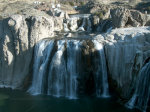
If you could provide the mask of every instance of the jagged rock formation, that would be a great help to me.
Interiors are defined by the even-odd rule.
[[[8,87],[15,88],[20,87],[23,83],[23,81],[27,75],[28,75],[30,70],[30,66],[32,58],[33,47],[35,44],[37,42],[43,38],[49,37],[53,36],[54,25],[53,20],[52,18],[40,17],[31,17],[25,18],[25,16],[19,15],[15,15],[8,18],[0,21],[0,83],[1,87]]]
[[[147,14],[144,14],[136,10],[131,10],[123,8],[118,8],[111,11],[113,12],[111,13],[112,17],[113,27],[121,28],[122,27],[127,27],[131,26],[129,27],[133,26],[131,27],[145,26],[146,22],[147,24],[148,18]]]
[[[108,11],[110,6],[108,5],[102,4],[98,2],[89,1],[88,3],[81,7],[81,10],[79,7],[79,11],[82,13],[92,13],[101,12]]]

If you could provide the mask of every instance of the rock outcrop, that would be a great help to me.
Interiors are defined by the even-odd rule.
[[[145,63],[146,63],[150,56],[150,27],[140,27],[136,28],[128,28],[116,29],[104,36],[104,37],[107,41],[105,45],[105,49],[106,57],[108,68],[109,75],[117,88],[117,90],[121,96],[121,97],[126,98],[130,97],[130,95],[132,95],[136,85],[135,81],[137,80],[137,77],[140,70]]]
[[[145,26],[146,22],[147,24],[148,18],[147,14],[144,14],[136,10],[131,10],[123,8],[118,8],[116,9],[115,9],[111,11],[113,26],[113,27],[117,28],[115,27],[120,28],[125,27],[129,27],[133,26],[131,27]]]
[[[63,18],[59,17],[55,17],[53,18],[54,24],[54,31],[58,31],[58,32],[63,30],[64,29],[63,24]]]
[[[79,7],[79,11],[82,13],[91,13],[92,14],[98,12],[102,12],[106,11],[104,12],[108,11],[110,6],[108,6],[108,5],[97,2],[89,1],[88,3],[81,7],[81,10]]]
[[[20,87],[23,83],[27,75],[30,74],[30,65],[32,60],[33,48],[36,43],[40,40],[44,38],[51,37],[53,36],[54,26],[53,19],[40,16],[39,17],[33,16],[35,17],[26,17],[22,15],[13,15],[11,17],[0,21],[0,83],[1,87],[7,87],[16,88]]]

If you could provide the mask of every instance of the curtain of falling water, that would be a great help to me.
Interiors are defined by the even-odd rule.
[[[128,107],[132,109],[133,108],[137,108],[143,111],[144,112],[146,112],[147,107],[150,95],[150,62],[148,63],[143,67],[139,73],[139,76],[136,84],[136,88],[135,92],[132,97],[128,102],[126,105]]]
[[[107,70],[106,61],[104,51],[103,45],[97,41],[95,40],[93,40],[93,41],[95,48],[99,55],[98,57],[98,61],[96,61],[95,65],[97,64],[98,67],[97,68],[96,74],[95,75],[96,79],[95,84],[96,82],[96,95],[99,97],[109,97],[108,87],[108,83]]]
[[[67,96],[71,98],[75,98],[77,95],[77,84],[78,86],[77,78],[79,74],[78,72],[79,72],[77,68],[78,64],[80,63],[78,59],[78,56],[79,58],[81,54],[80,53],[80,42],[76,40],[69,40],[67,43],[67,71],[69,78],[68,83],[67,81],[69,88],[69,92],[67,89]]]
[[[48,78],[48,93],[49,95],[53,95],[58,97],[66,95],[65,94],[65,76],[67,75],[66,70],[64,56],[63,54],[65,49],[64,46],[65,48],[64,43],[65,45],[65,40],[60,40],[58,41],[57,42],[57,46],[58,48],[50,64]]]
[[[35,46],[34,58],[33,73],[33,79],[32,84],[28,91],[31,93],[35,95],[37,94],[41,94],[43,89],[44,77],[45,71],[46,73],[46,68],[48,63],[49,57],[53,47],[53,43],[55,42],[51,41],[48,41],[44,40],[42,41]]]
[[[28,91],[32,94],[44,94],[46,89],[47,90],[46,94],[56,96],[58,97],[63,96],[67,97],[71,99],[76,99],[78,95],[77,92],[78,84],[77,78],[78,78],[81,72],[83,77],[85,72],[83,68],[79,70],[79,64],[80,66],[82,60],[81,58],[82,46],[82,42],[79,40],[59,40],[55,41],[57,46],[53,46],[55,45],[53,40],[48,41],[44,40],[38,44],[36,45],[35,50],[33,72],[33,81],[31,86]],[[96,92],[97,96],[107,97],[108,95],[108,87],[107,74],[107,70],[104,52],[103,47],[104,46],[95,40],[93,42],[95,46],[94,46],[99,55],[96,60],[98,60],[98,63],[93,64],[98,66],[95,70],[95,82]],[[94,60],[96,59],[92,59],[90,60]],[[53,55],[50,54],[54,53],[53,54]]]

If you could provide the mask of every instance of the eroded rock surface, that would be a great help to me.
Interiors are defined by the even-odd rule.
[[[113,28],[114,27],[120,28],[125,27],[129,27],[133,26],[131,27],[145,26],[148,21],[148,19],[149,19],[147,14],[144,14],[136,10],[131,10],[123,8],[118,8],[113,10],[111,15],[112,15]]]
[[[128,28],[116,29],[104,36],[105,39],[107,40],[105,45],[106,61],[107,59],[108,71],[110,76],[115,83],[118,89],[119,94],[123,97],[126,98],[130,97],[133,91],[132,91],[135,87],[136,85],[135,80],[137,80],[137,77],[140,70],[146,61],[147,60],[149,59],[150,55],[150,28],[148,27],[139,27],[137,28]]]
[[[21,86],[22,85],[25,78],[29,73],[30,69],[30,66],[32,58],[33,46],[40,40],[44,38],[51,37],[53,36],[54,26],[54,24],[52,18],[40,17],[35,17],[37,16],[25,18],[25,16],[19,15],[13,15],[11,17],[0,21],[0,83],[1,87],[7,87],[16,88]]]

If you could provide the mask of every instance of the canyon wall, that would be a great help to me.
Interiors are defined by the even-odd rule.
[[[32,76],[33,58],[33,49],[36,43],[45,38],[50,38],[54,36],[54,32],[57,28],[54,25],[53,18],[49,17],[35,16],[31,16],[27,17],[20,15],[15,15],[8,18],[0,21],[0,86],[3,87],[18,88],[22,88],[27,77]],[[104,46],[104,52],[106,60],[107,70],[108,75],[109,79],[109,84],[113,86],[117,91],[121,97],[126,98],[130,98],[133,93],[135,89],[135,84],[138,74],[140,70],[143,66],[149,59],[150,55],[150,27],[137,27],[135,28],[123,28],[111,30],[104,34],[93,37],[88,37],[84,39],[87,41],[91,41],[95,40],[100,43]],[[89,52],[88,48],[92,48],[90,44],[86,44],[88,45],[82,47],[86,48],[84,56]],[[70,39],[74,40],[74,38],[65,38],[66,41]],[[75,37],[79,39],[81,37]]]
[[[21,87],[24,81],[26,76],[30,74],[31,67],[30,66],[32,60],[33,50],[34,45],[41,39],[53,36],[54,25],[53,20],[52,18],[40,17],[31,17],[25,18],[25,16],[19,15],[13,15],[11,17],[0,21],[0,86],[2,87],[6,87],[17,88]]]
[[[150,28],[148,27],[138,27],[136,28],[126,28],[111,30],[113,31],[107,34],[106,34],[104,38],[107,40],[105,47],[106,58],[107,62],[109,75],[111,78],[115,83],[116,88],[118,88],[118,91],[122,97],[127,98],[131,95],[135,87],[136,86],[135,81],[137,78],[138,74],[140,70],[150,57]]]

